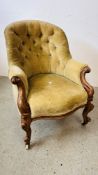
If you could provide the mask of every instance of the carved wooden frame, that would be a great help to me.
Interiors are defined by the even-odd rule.
[[[85,78],[85,74],[91,72],[91,69],[87,66],[83,68],[80,74],[80,79],[82,84],[88,95],[87,104],[86,104],[82,114],[83,116],[84,121],[83,122],[82,124],[85,125],[90,121],[92,120],[87,116],[89,112],[93,110],[94,106],[91,102],[93,101],[94,89],[86,80]]]
[[[27,101],[25,89],[25,87],[21,79],[22,78],[16,77],[18,76],[14,76],[11,78],[11,82],[16,85],[17,85],[18,89],[18,96],[17,103],[19,110],[21,114],[21,125],[23,129],[26,133],[26,136],[24,140],[25,142],[26,148],[27,150],[30,146],[31,132],[31,130],[30,125],[32,121],[38,120],[41,119],[61,119],[65,117],[65,115],[59,116],[41,116],[33,118],[31,118],[31,112],[30,107]],[[74,110],[77,110],[78,108],[85,107],[82,114],[83,116],[83,120],[84,120],[82,124],[85,125],[90,121],[90,118],[87,116],[90,111],[93,110],[94,106],[91,102],[93,99],[94,92],[94,88],[87,82],[85,78],[85,74],[90,72],[91,71],[89,67],[87,66],[85,67],[84,67],[80,73],[80,79],[82,84],[88,95],[87,104],[82,106],[81,106]],[[67,113],[68,114],[73,112],[74,111]]]
[[[18,89],[18,94],[17,103],[19,110],[21,114],[21,125],[22,129],[26,132],[26,135],[24,140],[26,147],[27,150],[30,146],[31,133],[31,129],[30,125],[32,121],[31,116],[31,112],[30,107],[27,101],[25,89],[25,87],[22,81],[19,77],[15,76],[14,75],[11,79],[11,82],[16,85],[17,85]]]

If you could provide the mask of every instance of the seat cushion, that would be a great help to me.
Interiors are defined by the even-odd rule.
[[[83,87],[62,76],[61,76],[54,74],[39,74],[34,76],[29,79],[29,87],[28,102],[30,106],[32,115],[32,118],[43,116],[53,116],[65,114],[72,111],[73,110],[78,107],[83,105],[87,103],[87,94]]]

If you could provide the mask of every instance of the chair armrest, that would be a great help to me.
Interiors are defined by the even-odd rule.
[[[80,85],[82,85],[80,78],[81,71],[84,70],[82,69],[88,65],[84,64],[83,64],[73,59],[71,59],[67,62],[64,72],[64,76],[76,83]]]
[[[9,73],[9,78],[11,81],[14,87],[15,93],[14,95],[16,96],[16,99],[19,111],[23,117],[31,116],[30,115],[31,113],[29,105],[27,101],[28,85],[27,77],[23,70],[17,66],[10,66]]]
[[[8,74],[10,81],[12,78],[13,77],[17,77],[21,79],[23,83],[25,88],[26,95],[27,97],[28,91],[28,83],[27,76],[23,70],[19,67],[15,65],[10,65]]]

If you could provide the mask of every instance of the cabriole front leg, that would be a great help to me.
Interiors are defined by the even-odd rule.
[[[17,85],[18,89],[18,94],[17,103],[21,116],[21,125],[22,129],[26,132],[26,135],[24,141],[25,141],[26,149],[29,149],[30,147],[31,131],[30,125],[31,123],[31,112],[30,107],[27,101],[26,93],[24,84],[21,78],[16,76],[14,76],[11,78],[11,82],[16,85]]]
[[[21,125],[22,129],[26,132],[26,135],[24,139],[26,149],[29,149],[30,147],[31,131],[31,126],[30,128],[31,123],[31,119],[32,118],[28,117],[21,116]]]

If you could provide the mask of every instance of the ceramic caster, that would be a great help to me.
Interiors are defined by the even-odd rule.
[[[25,145],[25,149],[27,150],[31,147],[29,145]]]

